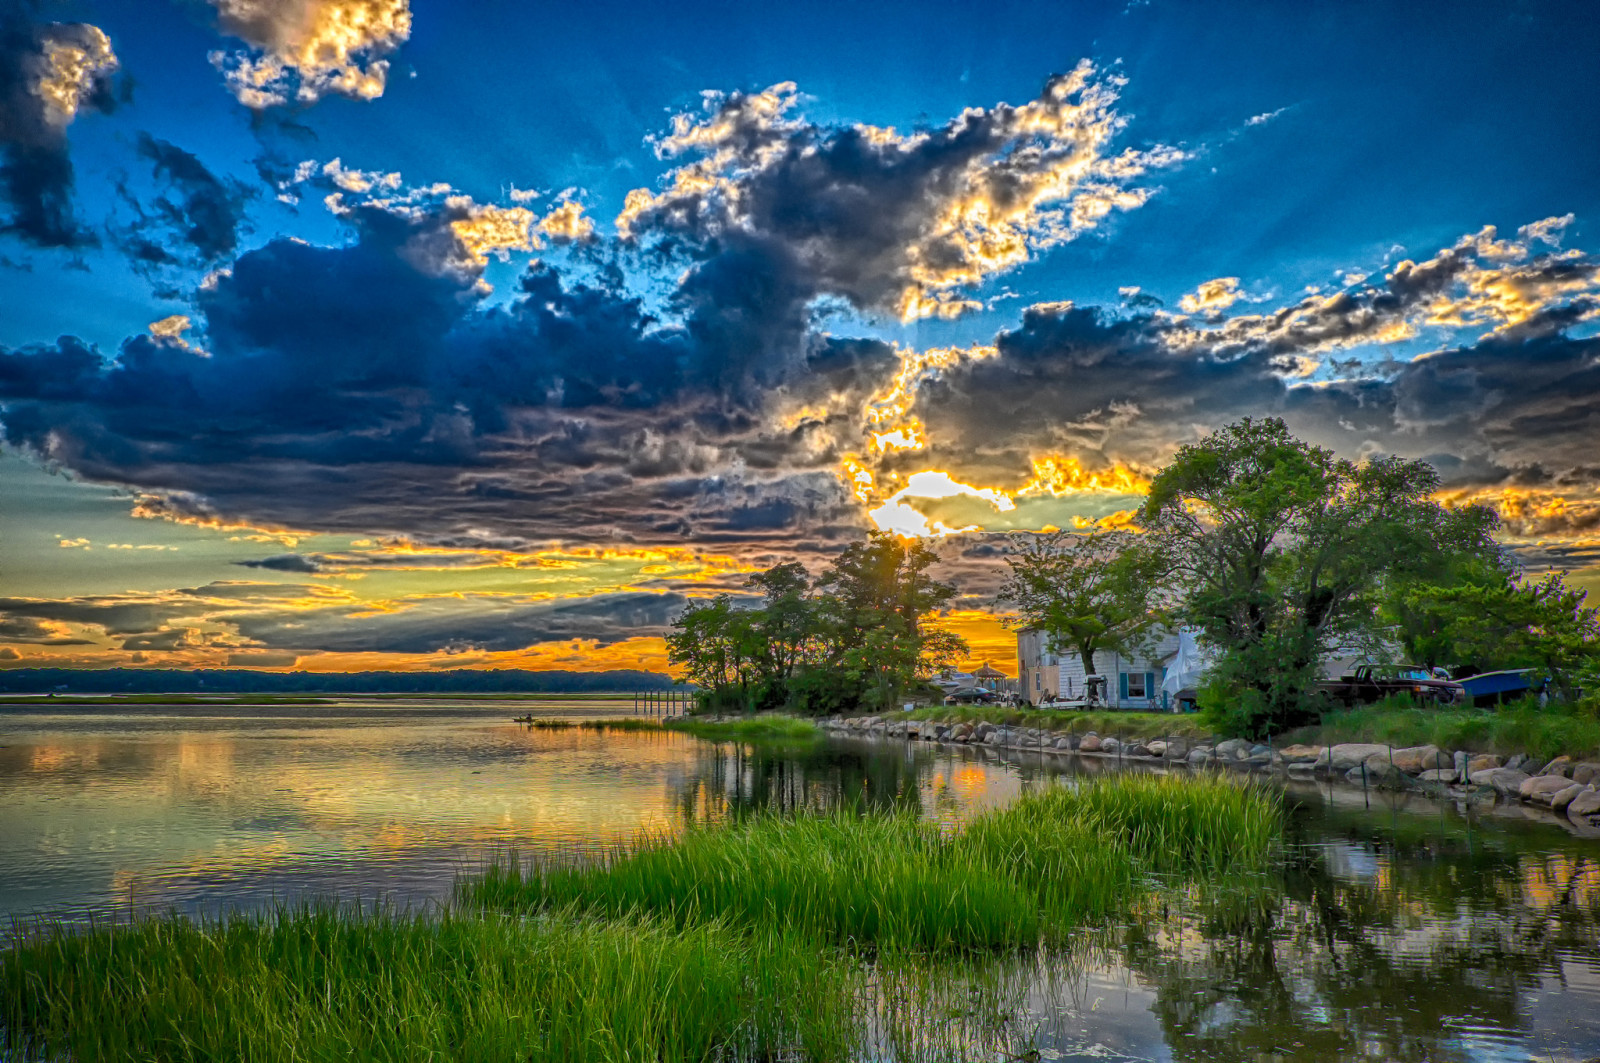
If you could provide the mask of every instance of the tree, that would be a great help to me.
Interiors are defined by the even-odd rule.
[[[1438,633],[1436,637],[1452,664],[1467,663],[1474,669],[1530,668],[1550,679],[1556,692],[1569,700],[1575,697],[1583,675],[1593,670],[1600,655],[1600,622],[1595,608],[1586,606],[1586,591],[1567,587],[1562,576],[1552,574],[1537,582],[1503,578],[1497,581],[1463,582],[1452,585],[1425,584],[1413,588],[1404,601],[1413,613],[1427,616]]]
[[[1015,607],[1025,625],[1047,634],[1055,646],[1069,649],[1080,656],[1086,675],[1095,672],[1094,653],[1102,650],[1127,654],[1138,652],[1157,617],[1152,610],[1159,571],[1158,559],[1133,532],[1095,530],[1086,534],[1063,530],[1042,535],[1013,536],[1015,552],[1006,559],[1011,573],[996,597]]]
[[[669,662],[681,669],[681,678],[700,687],[711,704],[748,705],[753,681],[759,673],[760,644],[750,611],[738,608],[729,594],[724,594],[706,603],[691,603],[673,624],[675,630],[666,637]]]
[[[948,603],[955,595],[955,588],[932,578],[927,571],[939,558],[922,544],[880,532],[848,547],[817,582],[818,631],[822,646],[821,661],[809,687],[815,708],[861,704],[876,708],[888,707],[922,678],[957,660],[967,647],[955,634],[927,627],[925,617]]]
[[[926,571],[938,558],[923,546],[880,533],[846,548],[834,564],[814,585],[799,562],[784,563],[749,578],[747,586],[764,592],[760,603],[727,595],[685,609],[667,638],[669,658],[684,678],[702,687],[702,706],[752,709],[784,707],[819,713],[890,705],[923,678],[954,662],[967,648],[955,635],[926,625],[925,618],[953,598],[955,588],[933,579]]]
[[[1328,650],[1377,630],[1376,602],[1386,581],[1412,579],[1446,567],[1453,556],[1496,557],[1494,514],[1482,507],[1446,508],[1431,499],[1440,482],[1428,463],[1384,456],[1356,464],[1292,436],[1279,419],[1245,419],[1183,449],[1156,477],[1138,517],[1181,593],[1180,617],[1222,652],[1204,700],[1218,728],[1254,736],[1310,720],[1319,710],[1312,695],[1317,665]]]

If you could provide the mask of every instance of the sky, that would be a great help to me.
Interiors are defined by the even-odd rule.
[[[839,548],[877,528],[927,540],[962,593],[943,622],[970,639],[973,658],[1014,672],[1014,643],[994,603],[1006,533],[1122,523],[1175,449],[1243,416],[1281,416],[1299,436],[1353,459],[1393,453],[1434,464],[1444,502],[1492,504],[1523,567],[1600,589],[1600,144],[1586,129],[1600,102],[1600,26],[1587,3],[1222,3],[549,5],[429,0],[0,0],[0,666],[665,669],[664,633],[690,600],[741,588],[751,572],[794,558],[819,574]]]

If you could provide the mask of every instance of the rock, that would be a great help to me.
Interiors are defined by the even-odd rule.
[[[1469,761],[1468,754],[1463,751],[1456,751],[1453,755],[1453,768],[1456,779],[1463,781],[1467,778]]]
[[[1478,754],[1470,757],[1467,770],[1469,775],[1498,768],[1503,766],[1504,760],[1500,756],[1491,754]]]
[[[1056,739],[1054,743],[1054,749],[1065,751],[1071,751],[1073,747],[1071,738],[1068,736],[1063,736]]]
[[[1101,740],[1098,736],[1091,732],[1082,737],[1077,748],[1082,752],[1096,752],[1100,751],[1102,745]]]
[[[1326,752],[1327,760],[1318,759],[1318,764],[1326,763],[1333,771],[1347,772],[1376,754],[1382,753],[1387,757],[1389,746],[1372,743],[1345,743],[1330,747]]]
[[[1186,739],[1170,738],[1165,742],[1166,748],[1164,754],[1165,758],[1171,760],[1184,760],[1187,756],[1190,748]]]
[[[1560,775],[1537,775],[1528,777],[1521,782],[1517,792],[1523,799],[1547,803],[1554,794],[1572,785],[1571,781]]]
[[[1575,766],[1573,759],[1565,754],[1555,758],[1543,766],[1540,771],[1534,774],[1544,776],[1555,776],[1570,779]]]
[[[1208,763],[1213,759],[1211,750],[1207,747],[1197,747],[1189,752],[1186,759],[1189,764],[1197,766]]]
[[[950,736],[953,740],[959,743],[969,743],[972,737],[973,731],[971,726],[967,724],[960,724],[953,729]]]
[[[1418,777],[1422,781],[1434,783],[1446,784],[1455,782],[1459,776],[1455,769],[1431,769],[1422,771]]]
[[[1168,743],[1159,739],[1149,742],[1146,748],[1148,755],[1159,757],[1163,757],[1167,751]]]
[[[1529,755],[1519,753],[1513,755],[1505,761],[1503,767],[1512,770],[1525,771],[1532,759]]]
[[[1416,775],[1423,771],[1452,767],[1452,758],[1432,744],[1395,749],[1392,755],[1394,766],[1399,770],[1409,775]]]
[[[1600,811],[1600,792],[1589,786],[1571,798],[1566,806],[1565,810],[1569,818],[1575,820],[1592,815]]]
[[[1397,780],[1405,774],[1398,766],[1391,763],[1388,753],[1384,752],[1367,758],[1363,763],[1369,784]],[[1353,781],[1360,781],[1360,765],[1349,774]]]
[[[1565,788],[1551,795],[1550,806],[1553,812],[1560,813],[1565,811],[1573,799],[1579,794],[1584,792],[1588,787],[1574,783],[1570,783]]]
[[[1487,773],[1488,784],[1501,794],[1505,796],[1520,796],[1520,786],[1529,776],[1524,772],[1510,768],[1498,768]]]
[[[992,746],[999,746],[1005,743],[1005,737],[1002,731],[997,729],[989,732],[983,740],[984,744]]]
[[[1574,782],[1584,785],[1600,781],[1600,763],[1590,762],[1579,762],[1573,766],[1571,777]]]
[[[1279,754],[1287,765],[1299,764],[1314,764],[1321,760],[1326,747],[1301,744],[1294,744],[1280,749]]]
[[[1241,754],[1247,758],[1251,743],[1243,739],[1228,739],[1217,744],[1214,751],[1215,755],[1220,758],[1242,759]]]
[[[1148,746],[1137,742],[1124,750],[1125,756],[1136,757],[1148,757],[1152,755],[1151,751]]]
[[[1250,747],[1249,754],[1252,759],[1263,756],[1271,758],[1273,751],[1268,744],[1258,743]]]
[[[1286,770],[1289,775],[1298,778],[1310,778],[1314,776],[1315,770],[1313,763],[1304,761],[1298,761],[1286,764]]]
[[[1104,738],[1100,739],[1100,751],[1107,754],[1116,754],[1121,748],[1121,743],[1117,738],[1108,736]]]

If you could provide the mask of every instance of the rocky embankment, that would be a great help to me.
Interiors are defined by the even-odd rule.
[[[1212,744],[1185,737],[1146,738],[1102,736],[1090,730],[1080,734],[988,723],[953,723],[873,717],[833,718],[820,722],[830,733],[985,746],[1053,754],[1119,758],[1135,762],[1196,768],[1216,766],[1248,771],[1279,772],[1297,778],[1335,777],[1356,785],[1492,793],[1502,800],[1526,802],[1562,814],[1580,825],[1600,827],[1600,762],[1577,761],[1564,755],[1547,762],[1522,754],[1511,756],[1444,750],[1432,745],[1400,748],[1368,743],[1275,746],[1233,739]]]

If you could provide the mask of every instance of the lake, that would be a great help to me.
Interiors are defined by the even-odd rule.
[[[843,739],[773,748],[707,742],[678,734],[531,729],[508,721],[530,703],[365,700],[323,705],[0,706],[0,916],[107,916],[173,908],[198,914],[326,896],[428,906],[446,901],[455,877],[508,850],[583,855],[694,821],[754,808],[823,808],[846,801],[901,808],[950,823],[1031,789],[1110,769],[1106,762],[924,744]],[[1298,783],[1287,788],[1292,835],[1283,867],[1223,897],[1200,889],[1173,899],[1164,919],[1089,933],[1071,954],[996,961],[989,976],[1006,984],[1017,1025],[1046,1060],[1518,1060],[1572,1063],[1600,1055],[1600,844],[1513,809],[1507,811]],[[569,719],[625,714],[629,702],[533,703],[533,713]]]

